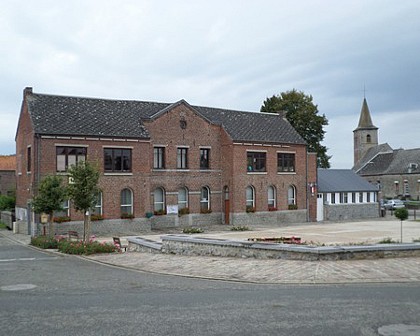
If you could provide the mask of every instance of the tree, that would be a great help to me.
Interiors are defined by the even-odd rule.
[[[96,204],[98,195],[100,191],[98,185],[99,178],[100,174],[98,168],[88,162],[80,162],[76,165],[73,165],[68,171],[70,179],[69,178],[68,194],[76,211],[81,211],[84,215],[84,228],[83,241],[85,242],[89,240],[90,232],[90,211]]]
[[[56,211],[62,210],[62,205],[65,199],[66,195],[66,191],[62,184],[62,177],[53,175],[51,176],[47,176],[43,178],[39,186],[38,190],[38,194],[33,198],[32,205],[34,212],[39,214],[44,213],[48,215],[48,231],[50,236],[54,235],[53,213]]]
[[[401,241],[400,241],[402,244],[403,236],[403,229],[402,222],[407,219],[408,219],[408,211],[405,207],[403,208],[399,208],[395,210],[395,213],[394,213],[397,218],[400,219],[401,223],[401,230],[400,228],[401,236]]]
[[[286,118],[307,143],[308,147],[308,151],[317,153],[317,166],[321,168],[330,168],[329,159],[332,157],[327,155],[327,148],[321,144],[325,134],[324,126],[328,125],[328,121],[325,115],[318,115],[318,106],[313,104],[313,99],[311,95],[307,96],[304,92],[294,89],[291,91],[283,92],[278,95],[274,95],[270,98],[266,99],[261,107],[260,111],[265,112],[278,113],[282,111],[286,113]]]

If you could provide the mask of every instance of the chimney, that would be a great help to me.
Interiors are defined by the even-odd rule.
[[[26,87],[23,92],[24,99],[27,95],[31,95],[33,92],[33,88],[31,87]]]

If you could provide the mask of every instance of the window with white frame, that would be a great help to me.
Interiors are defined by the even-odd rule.
[[[269,210],[270,208],[272,209],[276,208],[276,190],[274,186],[269,186],[268,189],[268,206]]]
[[[156,188],[154,192],[154,211],[157,212],[164,212],[165,210],[165,194],[164,189],[159,187],[160,188]]]
[[[296,205],[296,190],[295,186],[292,185],[288,187],[288,205]]]
[[[188,208],[188,189],[185,187],[181,188],[180,188],[178,192],[178,209],[181,209]]]
[[[121,199],[120,203],[121,211],[121,215],[133,215],[133,195],[131,189],[126,188],[121,191]]]
[[[54,213],[54,217],[70,217],[70,200],[66,199],[68,200],[64,200],[62,204],[62,210],[56,211]]]
[[[205,211],[203,212],[210,210],[210,191],[209,187],[206,186],[201,188],[200,199],[200,208],[202,212]]]
[[[252,210],[254,210],[255,206],[255,190],[253,186],[248,186],[246,189],[246,207],[247,211]]]
[[[95,206],[91,209],[92,213],[90,214],[98,215],[102,215],[103,213],[102,206],[103,200],[103,196],[102,192],[99,192],[97,195],[96,202]]]

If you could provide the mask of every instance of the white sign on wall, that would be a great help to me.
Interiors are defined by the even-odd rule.
[[[167,205],[167,214],[178,214],[178,205]]]

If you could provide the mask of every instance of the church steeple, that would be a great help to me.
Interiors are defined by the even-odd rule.
[[[354,166],[362,159],[369,149],[378,145],[378,127],[374,126],[367,103],[366,99],[364,97],[358,125],[358,127],[353,131],[354,135]]]
[[[378,128],[374,126],[372,121],[368,105],[367,104],[366,98],[364,98],[360,115],[359,122],[357,129],[378,129]]]

